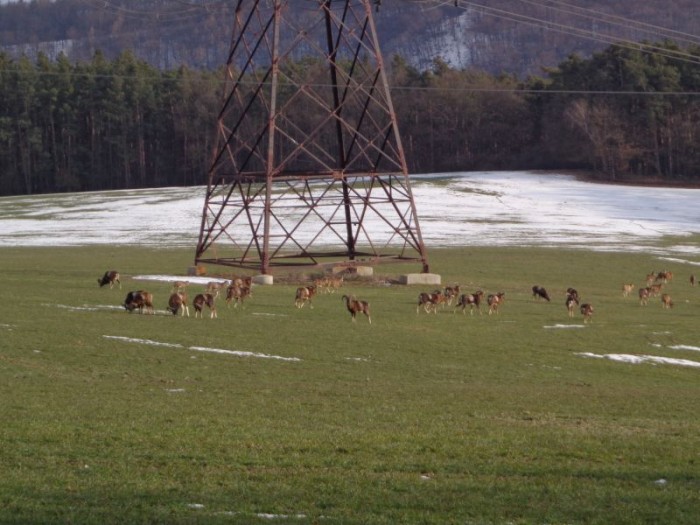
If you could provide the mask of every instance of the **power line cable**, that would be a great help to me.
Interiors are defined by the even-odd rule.
[[[599,33],[573,26],[545,20],[535,17],[502,9],[492,7],[469,0],[459,0],[457,7],[466,11],[469,6],[492,16],[532,26],[579,37],[590,40],[633,50],[641,51],[656,55],[700,65],[700,56],[679,50],[675,50],[650,44],[621,40],[614,36]]]

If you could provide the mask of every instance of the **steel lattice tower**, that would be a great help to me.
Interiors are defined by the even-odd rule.
[[[427,259],[374,22],[372,7],[378,0],[237,0],[225,80],[223,103],[218,119],[218,140],[210,169],[195,262],[261,270],[264,275],[279,266],[372,265],[382,262],[421,262],[423,273],[428,271]]]

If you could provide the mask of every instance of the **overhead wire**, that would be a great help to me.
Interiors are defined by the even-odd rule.
[[[557,10],[586,17],[594,21],[601,21],[626,28],[631,28],[638,30],[646,31],[654,35],[692,44],[700,44],[700,36],[637,20],[628,18],[613,14],[573,5],[569,3],[558,0],[544,0],[544,2],[531,0],[518,0],[525,3],[540,5],[550,7],[544,4],[550,4],[554,6],[561,6]]]
[[[524,14],[510,10],[490,6],[470,0],[456,0],[454,6],[465,11],[470,7],[498,18],[574,36],[585,39],[629,49],[642,51],[656,55],[700,65],[700,56],[681,50],[675,50],[649,43],[621,39],[616,36],[597,31],[589,30],[569,24],[562,23],[545,20],[540,17]],[[444,6],[453,4],[450,0],[421,0],[421,3]],[[610,23],[603,15],[593,19],[593,15],[587,15],[593,20],[604,23]],[[533,0],[513,0],[534,4]],[[614,17],[618,20],[634,22],[622,17]]]
[[[424,7],[437,8],[449,6],[466,11],[470,8],[480,10],[486,14],[502,19],[589,39],[599,42],[644,52],[700,65],[700,56],[684,52],[671,50],[659,46],[618,40],[613,35],[605,35],[598,31],[592,31],[566,24],[556,23],[536,17],[485,5],[472,0],[413,0]],[[184,7],[180,10],[165,11],[161,9],[143,10],[126,8],[116,5],[112,0],[83,0],[97,7],[108,8],[127,15],[138,17],[155,16],[159,19],[167,14],[177,14],[181,16],[182,26],[170,26],[167,30],[175,30],[185,26],[188,19],[201,15],[201,9],[220,8],[230,8],[232,3],[222,1],[212,1],[194,2],[186,0],[170,0]],[[640,24],[648,31],[656,31],[650,34],[663,35],[675,31],[651,24],[639,22],[616,15],[612,15],[576,6],[557,0],[513,0],[550,9],[553,4],[555,10],[570,14],[580,10],[587,19],[597,22],[630,25]],[[584,94],[617,94],[630,95],[651,94],[659,96],[674,95],[696,96],[700,94],[692,92],[653,92],[655,93],[563,90],[557,93]],[[455,89],[461,91],[517,92],[522,93],[529,90],[517,89],[485,89],[461,87]],[[414,86],[405,88],[396,87],[392,89],[431,90],[448,91],[452,89],[426,86]],[[700,37],[681,32],[676,32],[687,37],[686,41],[694,43],[696,37],[700,43]],[[544,93],[540,90],[532,90],[528,92]],[[143,31],[137,30],[133,34],[139,34]]]

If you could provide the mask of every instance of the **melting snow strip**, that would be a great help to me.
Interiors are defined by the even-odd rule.
[[[192,284],[197,284],[206,285],[211,282],[222,283],[222,284],[231,282],[230,280],[221,278],[211,277],[205,277],[187,276],[185,277],[173,275],[134,275],[131,280],[157,281],[172,282],[178,281],[181,282],[186,282]]]
[[[700,347],[695,346],[683,345],[676,345],[672,346],[667,347],[675,350],[685,350],[696,351],[700,351]]]
[[[661,260],[665,260],[671,262],[675,262],[687,264],[696,266],[700,266],[700,262],[696,262],[684,259],[669,257],[657,257]]]
[[[176,348],[184,348],[184,346],[180,344],[167,343],[161,342],[145,339],[132,338],[121,336],[114,336],[104,335],[103,338],[118,340],[131,343],[145,344],[149,345]]]
[[[189,350],[205,352],[219,353],[222,354],[233,355],[241,357],[253,357],[270,359],[274,359],[286,361],[301,361],[301,359],[292,357],[286,357],[243,351],[234,351],[230,350],[220,349],[201,347],[189,347]]]
[[[117,336],[103,335],[104,338],[122,341],[124,342],[166,347],[186,349],[191,351],[206,352],[230,355],[241,357],[252,357],[297,362],[302,360],[294,357],[287,357],[244,351],[238,351],[194,346],[186,347],[183,345],[175,343],[167,343],[155,341],[147,339],[132,338],[121,336]]]
[[[667,358],[658,356],[642,355],[618,354],[596,354],[587,352],[585,353],[579,353],[575,354],[584,357],[608,359],[610,360],[634,364],[638,364],[646,362],[684,366],[700,368],[700,362],[682,359]]]
[[[553,329],[572,328],[584,328],[584,325],[580,325],[562,324],[558,324],[554,325],[546,325],[542,328],[547,329]]]
[[[74,311],[95,311],[107,309],[113,310],[116,309],[121,310],[125,307],[121,306],[107,305],[96,305],[88,306],[90,305],[75,306],[59,304],[43,304],[42,306],[54,307],[59,308],[66,309]]]

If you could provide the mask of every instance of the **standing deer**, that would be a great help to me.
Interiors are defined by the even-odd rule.
[[[217,318],[218,316],[217,311],[216,313],[215,299],[214,295],[208,293],[204,294],[199,294],[195,297],[193,301],[193,305],[195,312],[195,318],[199,317],[202,318],[203,316],[203,309],[205,305],[210,309],[210,318]]]
[[[594,310],[592,305],[587,303],[583,304],[582,304],[580,309],[581,313],[584,317],[584,324],[589,323],[587,322],[592,322],[592,318],[593,312]]]
[[[368,319],[369,324],[371,324],[371,319],[370,315],[369,302],[361,300],[357,300],[354,296],[343,295],[341,300],[345,300],[346,306],[352,317],[352,321],[355,322],[356,320],[356,315],[359,313],[363,313]]]

